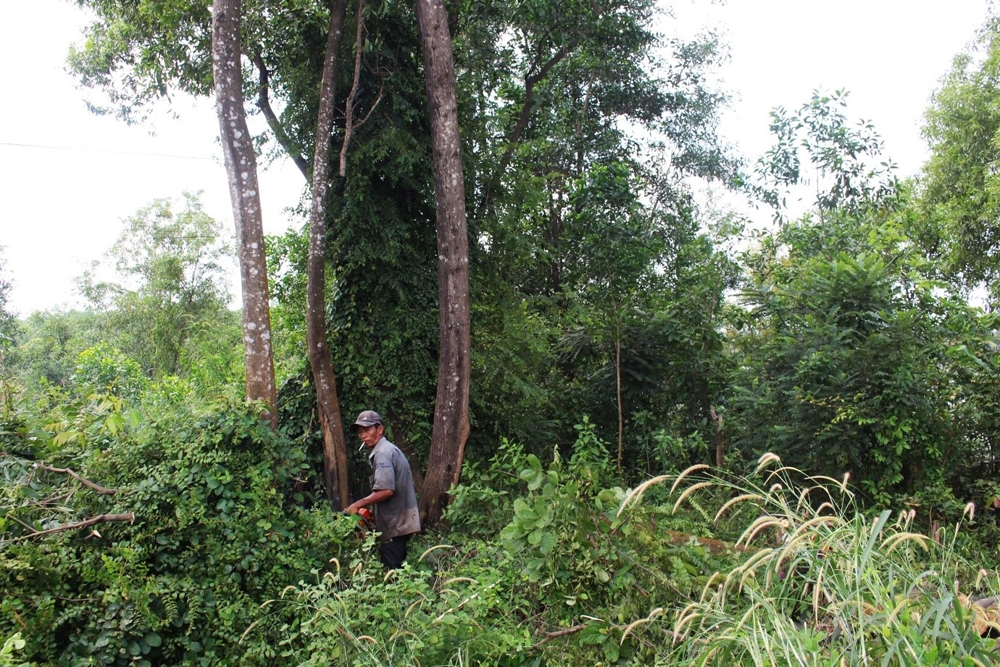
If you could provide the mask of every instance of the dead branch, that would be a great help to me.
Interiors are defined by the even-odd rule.
[[[535,644],[532,648],[537,648],[557,638],[576,633],[581,631],[587,627],[587,624],[580,624],[562,630],[546,633],[545,638]]]
[[[57,468],[37,463],[33,465],[39,469],[51,472],[69,475],[85,486],[94,490],[100,495],[110,495],[117,494],[119,490],[106,488],[99,485],[84,478],[70,468]]]
[[[14,542],[63,531],[88,527],[95,524],[104,522],[127,521],[134,524],[135,516],[133,512],[125,514],[103,514],[83,521],[56,527],[42,531],[37,531],[30,534],[12,538],[9,542]]]
[[[345,124],[344,137],[339,158],[339,175],[343,178],[346,174],[346,157],[353,129],[354,105],[359,86],[362,58],[364,31],[363,15],[365,0],[359,0],[357,12],[357,25],[355,49],[355,60],[352,87],[345,103]]]

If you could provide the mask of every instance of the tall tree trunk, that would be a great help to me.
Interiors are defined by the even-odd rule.
[[[471,338],[468,240],[463,173],[457,111],[457,95],[451,39],[448,28],[448,17],[442,0],[416,0],[416,10],[421,36],[426,89],[430,114],[437,216],[437,240],[439,263],[439,321],[440,343],[436,401],[431,446],[421,501],[421,515],[426,526],[437,523],[448,500],[448,489],[459,480],[469,428],[469,397]]]
[[[277,425],[276,394],[271,339],[267,274],[255,151],[247,126],[243,101],[240,38],[242,0],[213,0],[212,55],[216,106],[234,216],[240,264],[243,304],[243,331],[246,371],[246,392],[248,399],[265,401],[272,425]]]
[[[306,343],[317,400],[317,407],[323,438],[325,494],[336,510],[349,505],[346,444],[341,412],[326,327],[325,290],[326,213],[329,199],[330,142],[333,125],[336,78],[345,12],[345,0],[332,0],[330,4],[330,22],[320,90],[311,185],[312,192],[307,280]]]

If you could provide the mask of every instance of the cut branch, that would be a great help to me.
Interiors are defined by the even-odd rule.
[[[273,110],[269,101],[269,71],[265,64],[261,53],[259,49],[255,51],[252,61],[259,71],[259,85],[257,105],[263,114],[276,139],[306,179],[309,180],[308,165],[305,159],[292,143]]]
[[[103,514],[84,521],[74,523],[56,527],[42,531],[38,531],[11,539],[10,542],[14,542],[64,531],[88,527],[100,523],[106,522],[127,521],[134,524],[135,516],[133,512],[125,514]]]
[[[69,475],[85,486],[92,489],[100,495],[112,495],[118,493],[118,490],[106,488],[84,478],[70,468],[57,468],[42,464],[35,464],[36,468],[50,472]]]

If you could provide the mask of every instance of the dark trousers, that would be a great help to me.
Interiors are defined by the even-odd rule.
[[[404,535],[395,537],[379,543],[380,560],[386,569],[391,570],[399,568],[406,559],[407,551],[407,544],[411,535]]]

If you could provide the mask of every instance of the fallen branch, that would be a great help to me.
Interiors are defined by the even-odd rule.
[[[546,633],[546,637],[534,645],[533,648],[541,646],[557,638],[576,633],[581,631],[587,627],[587,624],[580,624],[562,630]]]
[[[14,542],[63,531],[88,527],[97,523],[119,521],[127,521],[134,524],[135,516],[133,512],[125,514],[102,514],[87,520],[71,524],[60,526],[42,531],[38,531],[11,539],[10,542]]]
[[[117,494],[119,490],[106,488],[99,485],[84,478],[70,468],[57,468],[37,463],[33,465],[39,469],[51,472],[69,475],[84,485],[94,490],[100,495],[110,495]]]

